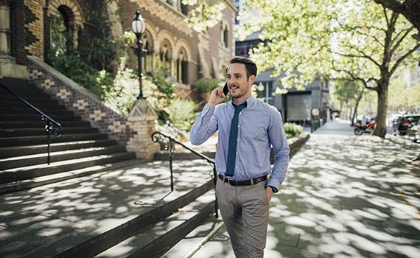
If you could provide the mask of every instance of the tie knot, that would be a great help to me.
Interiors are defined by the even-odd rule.
[[[235,109],[235,113],[239,113],[240,112],[247,106],[247,102],[242,103],[241,105],[237,105],[233,104],[233,105]]]

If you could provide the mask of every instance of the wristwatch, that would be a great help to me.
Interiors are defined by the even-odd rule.
[[[276,187],[268,185],[270,186],[267,187],[270,187],[272,189],[273,193],[277,193],[278,191],[278,189]]]

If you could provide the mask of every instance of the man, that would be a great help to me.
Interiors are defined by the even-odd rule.
[[[263,257],[266,242],[269,208],[269,203],[274,193],[278,191],[280,184],[284,181],[289,160],[289,148],[283,127],[281,115],[277,109],[254,98],[251,94],[251,88],[256,78],[257,68],[254,62],[249,59],[241,57],[236,57],[231,60],[227,70],[227,84],[232,100],[223,104],[226,98],[221,87],[213,90],[209,99],[203,110],[196,120],[191,130],[191,143],[195,145],[201,145],[218,130],[218,142],[216,154],[216,168],[218,172],[218,178],[216,189],[220,210],[235,254],[238,258],[247,257],[252,258]],[[271,171],[270,156],[271,146],[273,147],[275,164]]]

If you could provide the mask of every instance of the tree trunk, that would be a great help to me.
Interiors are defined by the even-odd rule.
[[[364,92],[364,88],[363,88],[360,94],[356,100],[355,110],[354,110],[351,122],[351,126],[354,126],[354,119],[356,118],[357,114],[358,106],[362,98]]]
[[[373,134],[382,138],[385,138],[386,130],[386,117],[388,102],[387,104],[388,90],[388,83],[384,83],[381,85],[379,85],[377,93],[378,95],[377,113],[376,122],[376,126],[374,130]]]

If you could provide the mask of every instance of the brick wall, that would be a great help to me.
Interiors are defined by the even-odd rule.
[[[82,117],[83,120],[88,121],[95,127],[99,128],[101,132],[107,133],[108,135],[117,140],[124,146],[134,133],[131,129],[127,127],[127,118],[121,115],[107,107],[94,95],[61,74],[38,59],[34,58],[30,58],[28,63],[29,77],[35,84],[63,105],[69,110]]]
[[[153,109],[149,106],[146,100],[141,100],[137,101],[128,118],[107,107],[94,95],[40,60],[35,57],[28,57],[28,67],[30,79],[39,87],[67,108],[86,121],[88,121],[102,132],[106,133],[112,138],[116,140],[129,151],[136,153],[137,158],[145,160],[152,160],[154,153],[159,152],[159,145],[153,142],[150,137],[155,128],[154,126],[157,116]]]
[[[26,34],[25,25],[23,21],[25,20],[25,11],[24,0],[13,0],[10,10],[11,26],[11,33],[12,31],[11,40],[11,55],[16,58],[16,63],[20,65],[26,65],[27,62],[26,57],[25,43],[26,39]]]
[[[25,0],[25,26],[25,46],[26,54],[29,55],[36,56],[42,59],[44,58],[44,13],[43,9],[44,5],[44,1],[38,0]]]

